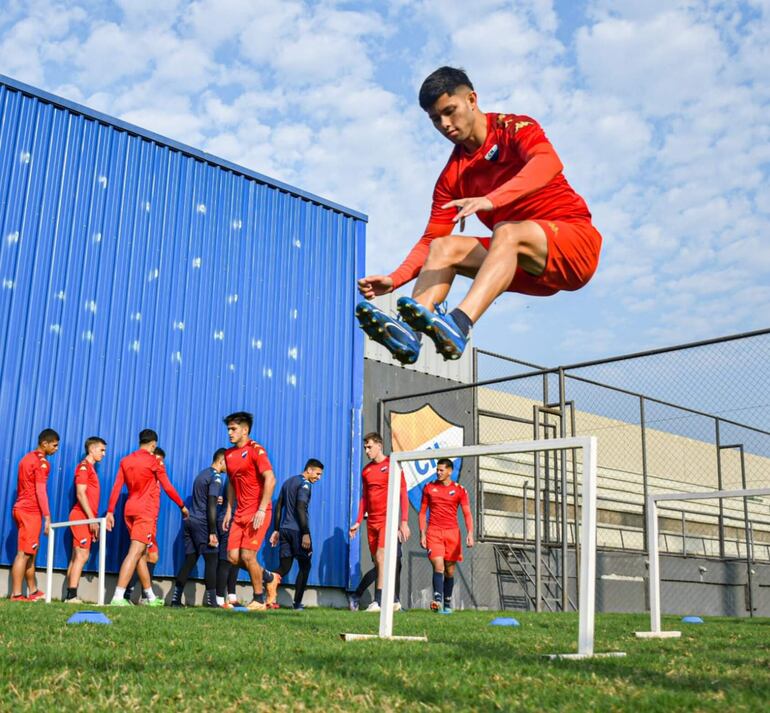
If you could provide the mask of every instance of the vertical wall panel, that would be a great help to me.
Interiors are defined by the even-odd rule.
[[[194,476],[206,466],[215,448],[229,445],[222,416],[241,408],[255,413],[253,436],[267,448],[280,483],[300,470],[309,456],[326,463],[325,478],[315,487],[310,511],[315,553],[311,584],[346,586],[352,566],[345,535],[358,490],[363,373],[362,339],[353,319],[355,278],[363,271],[365,216],[2,77],[0,80],[0,409],[5,424],[0,431],[0,564],[10,564],[16,550],[16,530],[10,513],[16,494],[16,467],[42,428],[52,426],[63,436],[60,450],[53,458],[48,490],[54,520],[65,520],[74,499],[73,473],[87,436],[100,435],[108,441],[108,456],[99,466],[103,513],[120,458],[135,449],[138,432],[147,426],[158,430],[172,481],[186,499]],[[173,575],[182,559],[179,512],[164,497],[159,522],[160,574]],[[115,572],[129,544],[123,524],[109,538],[108,567]],[[66,566],[70,538],[62,534],[55,561],[57,568]]]

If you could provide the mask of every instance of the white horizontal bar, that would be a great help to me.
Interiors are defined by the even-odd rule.
[[[770,495],[770,488],[759,488],[757,489],[728,490],[684,493],[672,493],[656,495],[652,494],[647,496],[656,501],[671,500],[688,500],[739,497],[749,497],[766,495]]]
[[[635,634],[636,638],[650,639],[657,638],[663,639],[668,638],[681,638],[681,631],[637,631]]]
[[[578,660],[601,657],[626,657],[626,652],[602,652],[600,653],[584,654],[578,653],[556,654],[546,655],[549,660]]]
[[[427,642],[427,636],[381,636],[377,634],[342,633],[339,636],[345,641],[365,640],[376,639],[397,640],[414,641],[420,641]]]
[[[68,527],[76,525],[82,525],[86,524],[106,522],[106,518],[94,518],[88,519],[71,521],[51,523],[49,528],[53,529],[63,527]]]

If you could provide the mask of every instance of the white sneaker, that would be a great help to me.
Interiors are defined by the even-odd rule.
[[[393,605],[393,611],[400,611],[402,608],[402,606],[400,602],[396,601]]]
[[[370,612],[380,612],[381,610],[380,606],[376,601],[372,601],[365,611]]]

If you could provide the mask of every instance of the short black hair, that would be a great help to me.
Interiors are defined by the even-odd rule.
[[[455,68],[447,66],[442,66],[430,74],[422,83],[418,97],[421,108],[427,112],[443,94],[453,95],[459,87],[466,87],[473,90],[473,86],[465,71],[461,68]]]
[[[453,471],[453,463],[450,459],[446,458],[440,458],[437,462],[437,466],[439,465],[443,465],[449,467],[451,471],[452,469]]]
[[[157,446],[154,450],[154,455],[159,457],[164,458],[166,457],[166,453],[161,447]]]
[[[149,443],[158,441],[158,433],[151,429],[143,429],[139,434],[139,441],[140,445],[148,444]]]
[[[313,458],[307,459],[304,469],[305,471],[309,468],[317,468],[323,470],[324,466],[320,460]]]
[[[59,434],[52,428],[45,428],[39,433],[38,438],[38,445],[41,445],[46,442],[50,443],[59,442],[60,438]]]
[[[229,414],[222,420],[228,426],[232,423],[243,425],[247,425],[250,433],[253,424],[253,416],[250,412],[240,411]]]
[[[225,457],[226,452],[226,448],[220,448],[215,451],[212,459],[212,463],[216,462],[219,458],[221,458]]]
[[[91,436],[86,439],[84,445],[84,450],[87,455],[89,450],[92,445],[100,444],[106,446],[107,442],[100,437],[96,436]]]

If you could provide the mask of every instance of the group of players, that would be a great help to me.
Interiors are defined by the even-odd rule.
[[[288,478],[282,485],[274,508],[272,498],[277,480],[265,449],[251,438],[252,414],[238,411],[224,418],[232,448],[215,450],[211,465],[198,474],[193,483],[189,510],[168,478],[157,433],[149,428],[140,432],[138,449],[121,460],[105,514],[108,532],[116,527],[114,512],[125,485],[128,495],[122,512],[131,543],[120,568],[111,606],[129,606],[134,582],[138,579],[142,589],[141,604],[163,606],[165,602],[152,589],[152,570],[158,559],[157,528],[161,489],[180,509],[183,520],[185,558],[177,574],[170,606],[181,606],[185,586],[201,555],[204,560],[205,606],[231,608],[237,605],[235,588],[239,567],[248,570],[254,597],[245,607],[253,612],[277,607],[277,588],[296,560],[299,570],[295,584],[293,608],[301,610],[313,554],[308,512],[313,486],[322,477],[324,465],[315,458],[308,459],[302,474]],[[426,549],[434,569],[432,609],[451,614],[454,566],[463,557],[456,511],[461,507],[465,517],[467,546],[473,546],[473,526],[466,489],[451,480],[452,462],[442,458],[437,465],[438,479],[424,488],[419,520],[421,545]],[[51,522],[46,490],[49,468],[47,457],[57,452],[60,438],[56,431],[47,428],[39,434],[38,446],[19,462],[17,499],[12,511],[18,530],[18,550],[12,566],[12,601],[37,601],[45,598],[36,583],[35,564],[41,529],[48,536]],[[367,610],[378,611],[381,605],[389,465],[380,434],[370,433],[364,437],[364,450],[370,462],[364,467],[358,518],[348,531],[352,540],[367,515],[367,535],[374,568],[362,578],[359,589],[349,596],[350,608],[357,610],[362,591],[376,580],[375,598]],[[76,594],[82,570],[99,535],[98,517],[100,484],[95,465],[106,456],[106,440],[90,436],[84,444],[85,456],[74,469],[75,501],[67,520],[94,522],[71,525],[72,553],[67,572],[66,602],[82,603]],[[406,483],[401,473],[398,574],[396,592],[400,590],[400,543],[410,538]],[[256,557],[271,526],[270,546],[280,546],[280,565],[274,572],[262,567]],[[227,474],[227,487],[222,489],[223,474]],[[21,589],[26,578],[27,594]]]

